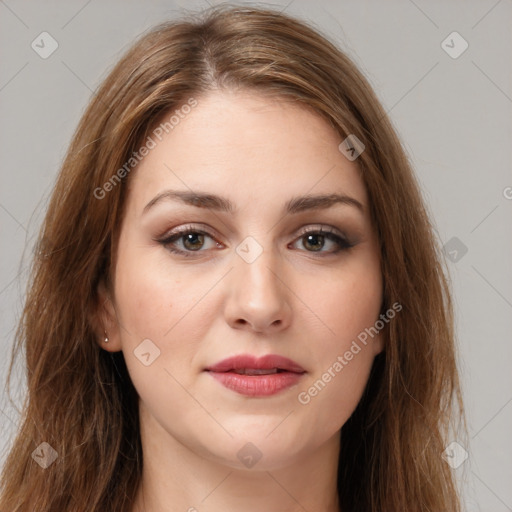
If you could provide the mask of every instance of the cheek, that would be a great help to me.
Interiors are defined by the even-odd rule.
[[[352,341],[378,320],[382,302],[382,279],[378,260],[373,253],[367,252],[361,253],[361,257],[355,257],[348,260],[346,265],[340,265],[339,269],[323,279],[316,278],[313,282],[306,281],[301,292],[322,325],[322,330],[325,335],[322,342],[315,347],[319,355],[332,357],[332,353],[342,353],[349,348]]]
[[[116,296],[120,321],[124,323],[127,330],[134,338],[152,338],[159,341],[172,326],[172,318],[175,309],[174,298],[176,294],[175,286],[171,283],[167,283],[147,266],[141,265],[129,265],[121,261],[116,272],[118,276],[116,283]],[[128,333],[124,332],[123,341]]]
[[[133,382],[140,394],[164,396],[174,390],[173,396],[180,395],[179,383],[189,388],[199,368],[198,355],[202,353],[212,323],[218,319],[219,313],[218,304],[213,304],[215,293],[209,292],[221,276],[212,271],[201,272],[171,268],[165,254],[155,251],[132,249],[137,244],[132,244],[131,250],[126,249],[119,259],[116,268],[116,300],[121,329],[122,350]],[[146,368],[137,357],[142,341],[150,339],[149,349],[159,356]]]
[[[368,380],[374,357],[365,357],[362,352],[349,361],[341,362],[335,358],[321,371],[313,376],[308,382],[297,394],[297,406],[299,414],[304,420],[301,428],[305,436],[309,435],[322,439],[326,439],[338,432],[351,416],[360,401]]]
[[[122,347],[126,362],[135,383],[137,383],[139,371],[144,367],[138,357],[141,343],[146,343],[147,349],[144,353],[150,352],[150,360],[154,360],[148,368],[168,368],[172,371],[172,361],[180,360],[185,368],[190,362],[196,348],[193,340],[197,338],[192,334],[184,344],[182,328],[187,324],[189,313],[197,302],[198,292],[188,283],[184,283],[178,274],[170,275],[162,269],[158,263],[145,259],[134,250],[130,255],[127,250],[119,259],[116,269],[116,300]],[[200,328],[196,323],[193,328]]]
[[[340,429],[353,413],[361,398],[367,383],[376,352],[372,344],[376,342],[378,334],[373,338],[367,334],[369,328],[374,325],[378,317],[380,301],[371,296],[367,297],[364,309],[358,301],[347,301],[340,294],[338,305],[329,315],[327,311],[323,311],[326,320],[335,334],[316,339],[316,345],[310,357],[314,370],[296,393],[296,402],[303,415],[311,420],[304,423],[304,428],[311,427],[311,435],[315,434],[322,438],[328,438]]]
[[[205,411],[199,402],[191,398],[190,390],[194,389],[195,370],[198,366],[195,358],[201,349],[201,344],[209,328],[211,304],[208,300],[200,300],[212,285],[209,278],[204,281],[187,279],[183,274],[171,273],[155,261],[144,261],[142,256],[129,259],[126,254],[119,261],[116,271],[116,295],[119,313],[125,328],[121,330],[122,350],[130,377],[144,407],[167,431],[179,439],[188,439],[193,426],[205,424]],[[149,345],[145,352],[158,350],[158,355],[147,367],[137,356],[138,348],[145,339],[151,340],[157,349]],[[211,276],[212,283],[219,277]],[[180,411],[179,418],[173,412]]]
[[[120,262],[117,272],[120,277],[116,282],[116,296],[121,329],[122,350],[130,377],[141,399],[158,419],[164,424],[168,423],[166,406],[182,411],[183,418],[190,416],[186,421],[200,421],[201,411],[190,407],[190,398],[181,386],[188,387],[189,374],[194,356],[198,349],[199,335],[190,331],[201,328],[197,323],[190,325],[188,311],[194,311],[193,306],[197,301],[197,294],[189,289],[189,294],[184,294],[183,285],[179,278],[166,276],[150,265],[143,265],[139,258],[139,265],[129,265],[129,259]]]
[[[147,242],[126,240],[116,267],[116,300],[121,319],[129,327],[138,338],[153,338],[155,342],[164,346],[172,340],[172,335],[188,317],[189,313],[193,311],[199,297],[205,293],[206,284],[200,280],[186,279],[187,273],[171,267],[166,253],[155,248],[148,249]]]
[[[318,281],[313,293],[309,293],[308,302],[314,305],[314,312],[321,321],[321,331],[325,335],[316,337],[316,341],[310,353],[310,360],[315,370],[297,392],[297,402],[305,414],[316,419],[311,428],[318,428],[320,424],[326,435],[332,435],[347,421],[359,402],[367,382],[376,352],[372,344],[377,342],[379,335],[370,329],[375,326],[379,316],[382,299],[382,286],[380,270],[376,258],[362,258],[353,264],[341,269],[336,277],[325,281]]]

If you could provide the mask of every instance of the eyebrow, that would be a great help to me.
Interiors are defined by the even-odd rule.
[[[144,214],[154,206],[159,203],[165,200],[170,201],[177,201],[182,203],[200,208],[206,208],[221,212],[226,212],[234,215],[238,210],[235,206],[229,199],[213,194],[194,191],[165,190],[154,197],[144,208],[142,213]],[[301,196],[290,199],[284,206],[285,213],[290,214],[294,214],[310,210],[316,210],[327,209],[335,205],[340,204],[350,206],[357,208],[360,212],[364,213],[364,207],[361,202],[350,196],[343,194],[331,193],[333,194],[307,195]]]

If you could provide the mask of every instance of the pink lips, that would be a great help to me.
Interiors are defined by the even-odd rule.
[[[206,369],[212,376],[227,388],[247,396],[268,396],[273,395],[297,383],[305,371],[299,364],[287,358],[277,355],[270,354],[259,358],[249,355],[240,355],[226,359]]]

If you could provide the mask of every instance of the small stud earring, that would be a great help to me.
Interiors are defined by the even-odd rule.
[[[109,340],[108,336],[105,329],[104,333],[105,331],[105,335],[104,342],[107,343],[109,342]]]

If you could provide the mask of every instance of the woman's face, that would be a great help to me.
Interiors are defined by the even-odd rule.
[[[103,348],[122,351],[130,374],[140,397],[141,416],[147,432],[158,431],[198,455],[234,467],[250,467],[256,459],[259,469],[281,468],[328,444],[337,445],[339,430],[354,410],[364,390],[375,355],[382,350],[382,335],[368,336],[365,344],[360,335],[377,322],[382,301],[382,280],[377,239],[371,225],[368,198],[355,161],[349,161],[337,146],[343,141],[325,121],[303,108],[249,93],[214,93],[202,98],[166,132],[150,135],[155,143],[130,177],[129,193],[119,238],[109,319],[105,320],[110,343]]]

